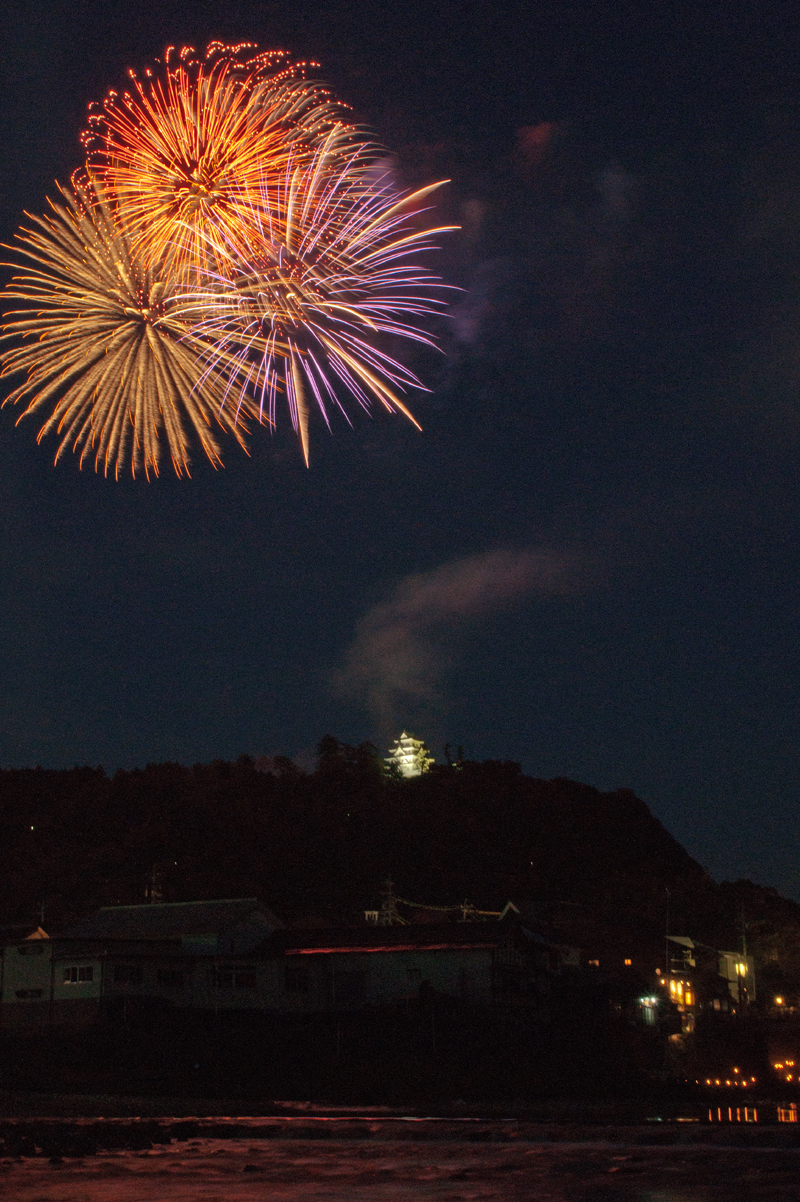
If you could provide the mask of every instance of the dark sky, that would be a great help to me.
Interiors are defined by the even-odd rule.
[[[85,106],[172,44],[243,38],[322,62],[322,75],[397,156],[397,175],[409,185],[450,177],[436,217],[465,227],[447,239],[435,267],[462,292],[438,331],[447,357],[415,354],[406,360],[433,389],[414,403],[423,434],[400,418],[312,423],[312,468],[306,471],[285,420],[274,438],[259,430],[249,460],[232,445],[221,473],[196,460],[192,478],[114,483],[66,461],[53,468],[54,444],[35,445],[36,423],[0,416],[0,765],[119,767],[275,753],[308,756],[323,733],[381,742],[407,724],[440,754],[446,740],[472,758],[515,758],[531,773],[632,788],[715,877],[750,877],[800,899],[800,808],[798,804],[798,659],[800,580],[800,60],[795,6],[787,3],[463,2],[236,3],[162,0],[6,0],[1,20],[2,239],[78,165]]]

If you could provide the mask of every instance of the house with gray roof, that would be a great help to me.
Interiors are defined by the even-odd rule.
[[[252,953],[284,925],[258,898],[104,907],[47,939],[17,941],[3,946],[0,998],[0,1027],[15,1028],[49,1022],[83,1023],[135,1006],[189,1007],[199,1009],[263,1009],[270,989],[254,964]]]

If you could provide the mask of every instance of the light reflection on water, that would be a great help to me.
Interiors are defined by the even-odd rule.
[[[799,1119],[798,1103],[793,1102],[786,1105],[778,1105],[774,1108],[765,1106],[757,1107],[711,1107],[708,1111],[708,1121],[714,1123],[755,1123],[759,1122],[798,1123]]]
[[[758,1109],[754,1107],[719,1107],[715,1108],[709,1108],[708,1115],[709,1122],[758,1122],[759,1116]]]

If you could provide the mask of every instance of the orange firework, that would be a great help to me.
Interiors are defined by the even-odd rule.
[[[146,70],[142,79],[131,70],[132,91],[110,92],[99,111],[91,113],[83,138],[87,151],[87,172],[99,181],[132,248],[149,266],[170,262],[172,274],[181,274],[202,256],[211,236],[235,247],[252,231],[253,206],[265,195],[261,185],[266,172],[274,172],[330,136],[347,153],[357,131],[343,119],[343,108],[319,83],[306,79],[307,63],[291,62],[284,51],[254,53],[254,44],[227,46],[213,42],[200,60],[192,48],[168,49],[159,70]]]

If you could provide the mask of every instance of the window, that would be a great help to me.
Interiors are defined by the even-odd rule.
[[[167,988],[181,988],[183,985],[183,971],[180,969],[157,969],[157,982],[160,987]]]
[[[29,1000],[41,998],[43,994],[43,989],[21,989],[16,991],[16,998],[23,1000]]]
[[[310,973],[307,965],[300,963],[287,963],[285,967],[285,988],[287,992],[302,993],[308,993],[310,990]]]
[[[339,1004],[345,1006],[356,1006],[364,1003],[366,990],[366,974],[362,971],[336,971],[333,980],[335,1001]]]
[[[64,968],[63,979],[64,983],[81,983],[93,981],[93,966],[70,966]]]
[[[141,985],[143,980],[143,970],[141,966],[133,965],[118,964],[114,966],[114,980],[115,984],[125,984],[135,986]]]
[[[225,967],[212,971],[210,975],[212,983],[218,988],[225,989],[248,989],[256,987],[256,974],[254,969],[239,967]]]

